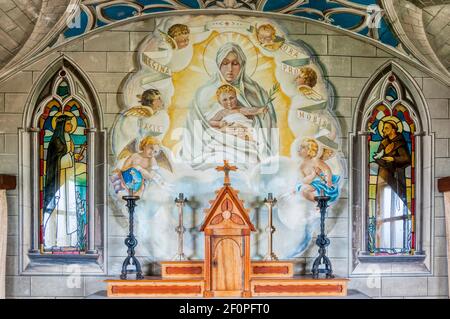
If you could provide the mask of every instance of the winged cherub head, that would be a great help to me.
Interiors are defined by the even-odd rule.
[[[183,24],[173,24],[168,30],[168,35],[174,40],[176,44],[178,49],[181,49],[187,47],[189,43],[189,37],[190,31],[188,26]]]
[[[153,137],[149,136],[147,136],[142,139],[139,145],[139,149],[143,154],[146,157],[150,158],[158,156],[161,151],[161,142],[157,139]]]
[[[317,84],[317,73],[312,68],[308,67],[302,67],[299,72],[299,73],[295,79],[297,86],[301,86],[306,85],[312,88]]]
[[[153,89],[148,89],[141,93],[143,94],[138,96],[140,99],[140,103],[144,106],[148,106],[152,108],[155,112],[160,110],[164,108],[164,103],[162,99],[161,98],[161,94],[159,90]]]

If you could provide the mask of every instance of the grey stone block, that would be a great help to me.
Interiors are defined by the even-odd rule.
[[[361,91],[367,80],[359,78],[341,77],[329,77],[330,82],[334,87],[336,91],[336,95],[340,97],[358,97],[361,93]]]
[[[0,174],[8,174],[17,175],[18,170],[18,166],[17,155],[4,154],[0,154],[0,163],[2,164],[0,167]]]
[[[448,157],[449,153],[449,139],[436,139],[435,142],[435,156],[438,157]]]
[[[332,218],[330,217],[326,219],[326,231],[328,235],[328,237],[333,238],[348,238],[348,219],[346,218]]]
[[[124,243],[125,237],[126,237],[126,233],[124,232],[121,237],[117,236],[109,236],[108,239],[108,247],[109,251],[108,255],[111,257],[121,257],[126,256],[126,247]]]
[[[444,205],[444,201],[443,197],[435,197],[434,201],[435,207],[435,218],[438,217],[444,217],[445,215]]]
[[[448,87],[434,79],[430,78],[424,78],[424,83],[423,92],[426,98],[442,98],[446,99],[450,98],[450,87]]]
[[[149,32],[154,31],[155,27],[155,20],[153,19],[146,19],[146,20],[129,23],[126,24],[122,26],[117,27],[112,30],[116,31],[145,31]]]
[[[106,113],[110,113],[117,114],[121,112],[125,107],[126,106],[121,107],[120,102],[121,104],[123,94],[118,94],[108,93],[106,96]]]
[[[30,277],[20,276],[6,276],[6,289],[5,293],[7,298],[12,297],[26,297],[30,296]]]
[[[17,235],[8,235],[7,238],[7,256],[17,256],[18,254],[18,250],[19,246],[18,243],[18,239]]]
[[[84,40],[84,50],[87,51],[129,51],[130,38],[129,37],[129,32],[115,31],[106,31],[94,35]]]
[[[447,243],[445,235],[444,237],[435,237],[434,240],[434,256],[437,257],[446,257],[447,255]]]
[[[372,277],[358,278],[350,278],[350,280],[348,284],[348,288],[357,290],[370,297],[380,297],[381,295],[381,277],[379,276],[370,276]]]
[[[25,68],[25,70],[30,71],[41,71],[45,69],[50,63],[57,59],[60,55],[60,54],[56,52],[45,56],[39,59],[35,62]]]
[[[134,64],[134,55],[138,53],[132,52],[108,52],[107,55],[107,71],[110,72],[129,72],[134,71],[137,69]]]
[[[107,56],[106,52],[68,52],[65,54],[71,58],[86,72],[103,72],[107,71]]]
[[[116,120],[117,116],[116,114],[104,114],[104,123],[105,127],[110,128],[112,128]]]
[[[351,76],[351,57],[333,56],[319,56],[318,58],[321,63],[325,68],[325,74],[329,76]]]
[[[351,57],[351,75],[354,77],[369,77],[375,73],[387,60],[386,58],[378,58],[370,57],[372,58],[356,57]]]
[[[350,117],[336,117],[336,119],[338,123],[340,126],[342,132],[347,132],[351,130],[352,120]]]
[[[149,35],[148,32],[130,32],[129,37],[130,35],[130,51],[137,51],[139,46],[145,37]]]
[[[0,112],[4,112],[5,101],[4,98],[4,93],[0,93]]]
[[[126,73],[91,73],[90,76],[96,88],[99,93],[117,93],[127,75]]]
[[[84,296],[84,282],[83,277],[79,276],[64,276],[59,277],[49,276],[35,276],[31,278],[31,296],[41,296],[45,297],[49,296],[60,297],[80,297]]]
[[[30,72],[26,72],[22,71],[12,76],[7,80],[4,82],[0,84],[0,92],[19,93],[28,93],[30,90],[32,86],[32,73]],[[0,125],[1,128],[3,126],[1,125]]]
[[[84,41],[81,39],[79,39],[61,47],[61,51],[64,52],[80,52],[84,51]]]
[[[302,41],[312,49],[316,55],[326,55],[328,54],[327,47],[327,36],[325,35],[301,35],[297,36],[291,36],[292,39],[297,41],[298,43],[298,40]]]
[[[449,116],[448,101],[447,99],[427,99],[427,102],[429,107],[430,113],[432,118],[448,118]]]
[[[382,277],[382,297],[391,297],[420,296],[426,296],[428,292],[427,291],[427,277]]]
[[[19,274],[18,269],[19,271],[18,256],[7,256],[6,261],[6,275],[9,276],[16,276]]]
[[[14,2],[15,1],[9,0],[4,0],[0,1],[0,9],[3,11],[8,11],[14,9],[16,6]]]
[[[13,195],[8,195],[7,198],[7,204],[8,212],[8,216],[14,216],[18,215],[18,200],[17,196]]]
[[[352,38],[348,36],[334,35],[329,35],[328,38],[328,53],[331,55],[357,56],[376,56],[376,47],[365,42],[358,40]]]
[[[128,226],[128,217],[124,216],[110,216],[108,226],[108,235],[111,236],[126,236],[126,234]]]
[[[434,235],[437,237],[442,236],[446,236],[445,227],[445,218],[440,218],[436,217],[434,221],[435,228],[434,229]]]
[[[389,53],[381,49],[377,48],[376,49],[376,53],[377,57],[392,57],[392,54]]]
[[[335,100],[335,113],[337,116],[344,117],[351,117],[352,115],[352,108],[353,104],[352,102],[352,98],[345,98],[337,97]]]
[[[439,138],[449,138],[450,136],[450,120],[448,119],[433,119],[432,122],[432,130],[436,133],[436,137]]]
[[[448,282],[447,277],[429,277],[428,280],[428,296],[446,296],[448,299]]]
[[[307,34],[330,35],[339,35],[339,33],[335,31],[331,30],[331,28],[327,28],[327,27],[321,24],[311,23],[306,23],[306,32]]]
[[[103,277],[84,277],[85,285],[84,284],[85,289],[84,294],[86,297],[99,291],[106,290],[107,285],[104,281],[108,279],[118,279],[111,276],[105,277],[107,276],[103,276]]]
[[[450,158],[436,158],[435,161],[435,177],[444,177],[449,176],[450,171],[449,166],[450,168]]]
[[[289,20],[281,20],[276,22],[290,35],[293,34],[291,35],[305,34],[306,27],[304,22],[300,22]]]
[[[348,217],[348,199],[344,198],[340,198],[329,208],[328,209],[328,217],[333,218],[331,217],[339,218],[343,218],[347,219]]]
[[[0,133],[10,133],[17,134],[18,128],[19,127],[21,126],[22,114],[2,114],[0,118]]]
[[[6,154],[10,154],[14,155],[18,154],[18,135],[9,134],[5,134],[4,136],[5,140],[5,146],[4,151]]]
[[[0,134],[0,153],[5,153],[5,134]]]
[[[434,276],[447,276],[448,272],[447,265],[447,258],[445,257],[435,257],[434,260]]]
[[[23,113],[28,96],[28,94],[14,93],[5,93],[5,112],[10,113]]]
[[[9,236],[18,236],[18,216],[8,216],[8,221],[7,231]]]
[[[406,62],[400,59],[397,58],[393,59],[411,75],[411,76],[416,77],[428,77],[430,76],[420,70],[415,66],[410,63],[411,62]]]

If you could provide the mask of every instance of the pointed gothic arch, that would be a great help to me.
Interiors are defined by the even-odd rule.
[[[69,264],[81,266],[80,271],[87,274],[100,274],[106,272],[106,239],[105,228],[107,215],[106,202],[106,136],[103,124],[101,105],[96,91],[88,77],[76,63],[66,56],[61,56],[50,64],[42,73],[32,89],[27,102],[23,119],[23,125],[19,132],[20,147],[19,154],[20,167],[19,176],[21,180],[19,194],[19,221],[21,236],[19,259],[21,273],[32,274],[52,273],[65,274],[65,271],[55,267],[62,259]],[[73,273],[69,267],[67,274]]]
[[[384,65],[370,78],[357,102],[353,120],[353,131],[349,137],[350,192],[349,205],[351,221],[349,225],[352,238],[350,249],[351,262],[349,272],[353,275],[366,275],[374,271],[374,265],[382,274],[384,268],[379,264],[389,262],[397,266],[388,268],[387,273],[401,273],[408,267],[414,273],[431,273],[432,247],[431,221],[433,214],[433,167],[434,135],[431,131],[431,118],[424,98],[416,82],[403,68],[392,60]]]

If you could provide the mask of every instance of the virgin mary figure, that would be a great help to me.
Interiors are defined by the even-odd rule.
[[[278,137],[271,129],[276,127],[277,121],[275,111],[266,91],[256,82],[246,74],[246,66],[247,58],[240,46],[234,43],[228,42],[218,49],[215,62],[216,69],[210,80],[198,89],[190,106],[190,110],[186,122],[186,131],[184,135],[180,155],[182,160],[188,162],[192,168],[201,170],[213,167],[226,159],[245,168],[277,154]],[[266,108],[265,112],[253,112],[253,115],[245,115],[249,120],[246,125],[248,130],[252,131],[253,139],[243,139],[234,134],[227,133],[227,127],[219,129],[211,126],[209,121],[220,111],[229,111],[219,100],[216,94],[218,88],[225,84],[231,85],[235,90],[238,105],[230,119],[238,115],[242,117],[238,110],[262,108]],[[227,124],[231,131],[237,124],[241,126],[246,122],[241,119],[238,124],[230,120]]]

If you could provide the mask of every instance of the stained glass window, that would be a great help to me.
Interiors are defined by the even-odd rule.
[[[367,128],[369,132],[368,139],[369,164],[368,185],[368,218],[367,222],[368,242],[368,251],[372,254],[413,254],[415,249],[415,146],[414,133],[416,129],[414,120],[409,110],[399,98],[398,88],[393,84],[388,84],[385,89],[385,100],[374,108],[370,115]]]
[[[87,248],[87,236],[88,212],[87,201],[88,197],[87,186],[88,162],[86,130],[89,126],[88,120],[83,110],[82,104],[72,95],[71,81],[67,77],[66,71],[62,70],[58,74],[54,82],[52,95],[47,99],[38,123],[40,129],[39,142],[39,169],[40,237],[39,241],[41,253],[58,254],[77,254],[84,253]]]

